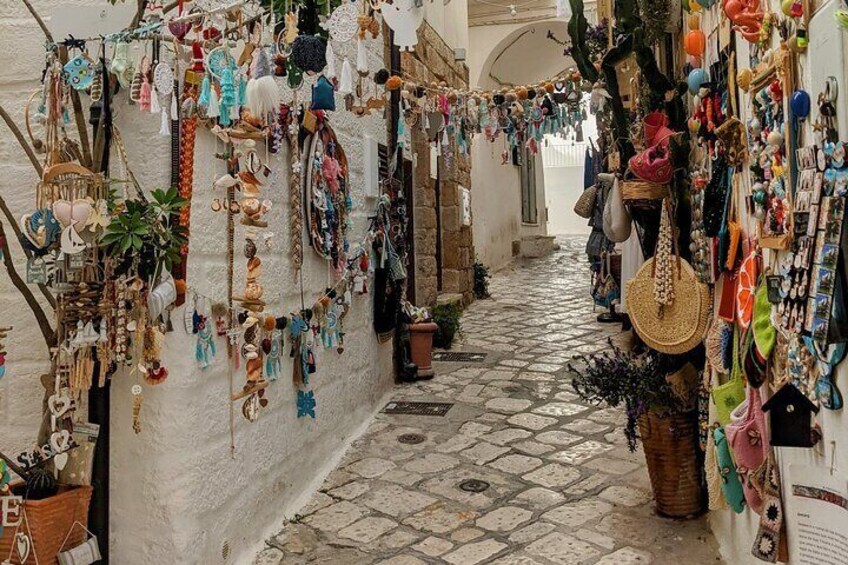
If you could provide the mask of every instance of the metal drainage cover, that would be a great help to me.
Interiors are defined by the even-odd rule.
[[[454,403],[422,402],[391,402],[385,406],[382,412],[389,414],[421,415],[426,416],[445,416]]]
[[[434,352],[432,356],[434,361],[451,362],[482,362],[486,359],[487,353],[471,352],[462,352],[444,351],[442,352]]]
[[[397,437],[397,442],[404,444],[413,445],[423,443],[426,439],[424,435],[416,433],[406,433]]]
[[[485,481],[476,479],[468,479],[459,484],[460,489],[467,492],[478,493],[484,492],[486,490],[490,487],[489,483]]]

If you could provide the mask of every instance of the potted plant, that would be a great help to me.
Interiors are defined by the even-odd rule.
[[[21,468],[1,452],[0,457],[7,467],[22,478],[23,482],[12,482],[5,488],[9,496],[20,497],[19,507],[14,514],[19,526],[0,527],[0,554],[5,558],[12,554],[12,563],[55,563],[55,557],[63,546],[67,549],[78,545],[85,541],[89,505],[92,493],[92,486],[73,486],[57,485],[50,470],[43,463],[28,469]],[[8,481],[9,473],[4,471],[1,482]],[[84,528],[72,528],[78,521]],[[21,553],[29,557],[21,560]]]
[[[446,349],[451,349],[456,336],[461,330],[461,309],[458,305],[452,304],[443,304],[435,306],[432,310],[432,320],[438,327],[433,337],[433,343],[436,347]]]
[[[417,307],[406,301],[403,306],[409,333],[410,359],[417,367],[416,378],[424,380],[431,379],[434,375],[432,364],[432,357],[433,337],[439,326],[432,321],[431,315],[428,309]]]
[[[646,353],[627,352],[609,342],[611,350],[599,354],[575,357],[575,364],[569,364],[568,369],[573,376],[572,386],[581,398],[596,405],[605,404],[613,407],[624,406],[627,418],[624,431],[630,451],[635,451],[638,439],[642,440],[658,514],[678,518],[695,516],[703,512],[705,500],[702,477],[702,454],[700,448],[697,406],[698,390],[698,373],[691,364],[650,350]]]

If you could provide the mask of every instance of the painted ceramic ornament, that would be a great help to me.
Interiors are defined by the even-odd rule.
[[[381,9],[384,21],[394,31],[394,41],[401,51],[413,51],[418,41],[417,30],[423,21],[424,15],[423,6],[419,6],[415,0],[398,0],[391,4],[382,4]]]
[[[799,89],[794,92],[790,100],[790,105],[793,115],[800,120],[806,119],[809,115],[811,106],[811,102],[809,94],[805,91]]]
[[[698,93],[703,84],[709,81],[709,74],[703,69],[698,68],[692,70],[687,77],[687,81],[689,92],[694,95]]]
[[[706,46],[706,37],[703,31],[698,29],[696,30],[692,30],[687,33],[684,39],[684,49],[688,55],[700,56],[704,53]]]

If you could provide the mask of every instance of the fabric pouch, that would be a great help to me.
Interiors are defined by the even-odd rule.
[[[735,513],[740,513],[744,510],[745,504],[745,499],[743,489],[730,450],[723,428],[719,426],[713,430],[713,437],[716,449],[716,456],[724,497],[728,504]]]
[[[760,512],[762,508],[762,500],[758,491],[749,483],[750,476],[763,465],[767,458],[769,450],[768,435],[760,395],[757,389],[749,386],[747,390],[746,400],[731,414],[731,421],[725,428],[726,435],[731,448],[738,472],[743,478],[743,488],[747,502],[755,511]]]
[[[734,333],[733,342],[733,358],[731,376],[729,381],[712,389],[711,395],[716,408],[716,420],[723,426],[727,425],[731,420],[731,412],[745,400],[745,386],[742,376],[739,357],[739,342],[738,331]]]

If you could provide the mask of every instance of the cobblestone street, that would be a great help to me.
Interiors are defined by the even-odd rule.
[[[363,437],[356,441],[310,503],[275,536],[255,561],[256,565],[316,563],[410,565],[445,563],[455,565],[648,564],[720,564],[717,546],[703,518],[683,522],[660,518],[654,514],[642,449],[630,454],[623,433],[623,411],[588,406],[575,395],[565,368],[575,353],[589,353],[607,347],[607,338],[619,332],[620,325],[598,325],[588,290],[590,281],[581,238],[560,239],[562,249],[543,259],[519,260],[491,278],[492,298],[471,304],[462,317],[462,338],[453,351],[486,353],[482,362],[435,362],[436,377],[428,382],[397,386],[392,399],[455,403],[444,417],[378,414]]]

